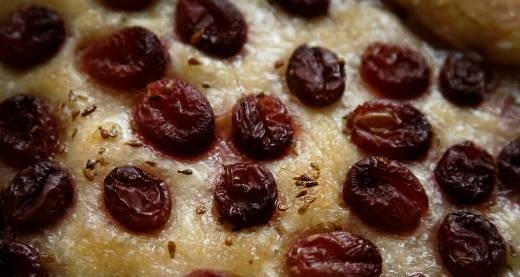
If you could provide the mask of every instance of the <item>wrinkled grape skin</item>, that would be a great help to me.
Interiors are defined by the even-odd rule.
[[[0,272],[7,277],[47,277],[49,272],[43,267],[40,256],[36,249],[19,241],[4,239],[0,239]]]
[[[500,153],[498,157],[497,166],[500,179],[502,183],[512,188],[519,189],[520,191],[520,139],[516,139],[504,147]]]
[[[456,203],[469,205],[474,204],[479,204],[487,200],[493,191],[496,180],[496,168],[494,160],[492,156],[484,150],[468,140],[448,148],[436,167],[434,173],[437,182],[447,196]]]
[[[354,165],[349,171],[343,187],[343,197],[348,206],[366,223],[383,231],[397,234],[411,231],[417,228],[423,215],[428,211],[428,198],[422,186],[419,181],[409,169],[401,163],[381,157],[367,157]]]
[[[425,275],[426,274],[420,273],[416,273],[409,276],[412,277],[429,277]]]
[[[56,163],[44,161],[46,162],[39,162],[22,170],[12,179],[4,193],[4,214],[7,224],[13,228],[25,230],[31,230],[51,224],[62,218],[66,210],[71,206],[74,193],[73,181],[69,173]]]
[[[375,92],[388,98],[397,99],[408,99],[415,98],[426,92],[429,86],[430,78],[430,69],[425,59],[418,53],[410,49],[395,45],[387,44],[377,42],[368,46],[363,55],[360,71],[361,76],[364,82]]]
[[[171,214],[172,202],[168,186],[163,180],[148,173],[141,169],[131,166],[122,166],[114,169],[104,180],[103,196],[105,205],[111,217],[123,226],[132,231],[140,232],[153,231],[158,229],[166,224]]]
[[[333,232],[327,233],[312,235],[296,242],[287,254],[286,266],[290,277],[314,277],[318,276],[323,277],[376,277],[381,275],[382,269],[382,259],[378,249],[372,242],[359,236],[354,235],[347,232]]]
[[[37,6],[29,6],[29,7],[15,11],[0,23],[0,61],[10,67],[17,69],[26,69],[40,64],[55,56],[65,41],[66,33],[63,20],[53,11],[45,7]]]
[[[142,27],[126,27],[105,37],[101,38],[90,43],[80,52],[81,66],[82,70],[86,73],[96,82],[110,88],[122,90],[139,90],[144,88],[148,83],[162,78],[165,74],[167,66],[169,60],[169,56],[159,38],[152,32]]]
[[[459,212],[450,213],[441,224],[439,228],[437,245],[439,254],[445,266],[453,276],[460,277],[491,277],[496,276],[504,262],[506,252],[504,240],[493,223],[481,216],[467,212]]]
[[[6,224],[4,216],[4,203],[3,196],[1,196],[0,199],[0,237],[2,237],[4,236],[4,232],[6,228]]]
[[[204,269],[200,269],[202,270],[197,270],[190,273],[184,276],[185,277],[241,277],[235,274],[223,271],[212,270]]]
[[[191,156],[199,154],[208,149],[214,141],[215,137],[215,117],[209,102],[204,95],[195,88],[181,80],[173,79],[165,79],[149,84],[146,90],[146,94],[141,101],[136,107],[134,117],[140,134],[156,148],[167,153],[176,156]]]
[[[357,107],[349,116],[347,126],[350,132],[352,142],[365,151],[370,154],[384,156],[398,160],[416,160],[422,158],[428,151],[431,145],[433,135],[432,128],[428,120],[423,113],[411,105],[407,103],[390,100],[373,100],[365,103]]]
[[[230,165],[224,167],[224,172],[218,179],[214,191],[214,202],[217,210],[224,220],[237,228],[246,228],[265,224],[271,219],[276,209],[278,194],[277,184],[271,172],[264,167],[258,164],[244,164],[238,163]]]
[[[294,129],[292,123],[292,119],[288,112],[287,108],[277,97],[262,94],[258,95],[249,95],[241,99],[234,107],[232,113],[232,134],[234,142],[238,149],[242,152],[253,158],[261,160],[268,159],[274,159],[282,157],[292,145],[294,137]]]
[[[330,0],[275,0],[284,10],[291,14],[309,18],[312,17],[322,16],[327,14],[329,10],[330,4]]]
[[[295,50],[290,59],[286,75],[288,86],[291,92],[298,97],[301,102],[309,106],[320,107],[328,106],[337,102],[343,95],[345,88],[346,76],[344,67],[344,63],[334,52],[322,47],[310,47],[306,45],[302,45]]]
[[[482,62],[460,54],[450,54],[445,61],[439,77],[440,91],[446,99],[455,104],[461,106],[476,106],[482,102],[488,90],[491,80],[490,72],[487,70]]]
[[[20,94],[7,99],[0,103],[0,155],[6,163],[19,167],[24,167],[37,161],[45,159],[51,156],[57,149],[59,142],[59,128],[57,120],[45,102],[41,99],[30,95]]]
[[[241,11],[236,8],[236,6],[227,0],[179,0],[177,4],[176,13],[176,30],[180,37],[183,41],[210,55],[222,58],[228,58],[236,55],[240,52],[247,40],[248,27]]]
[[[140,11],[145,9],[149,7],[155,0],[101,0],[102,3],[112,9],[116,10],[125,11]]]

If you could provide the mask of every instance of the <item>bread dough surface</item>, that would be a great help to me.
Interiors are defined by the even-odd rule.
[[[227,61],[214,59],[179,41],[173,33],[173,18],[176,1],[160,0],[148,10],[136,13],[111,12],[93,0],[10,0],[0,2],[0,17],[27,3],[37,3],[55,9],[65,20],[68,33],[66,43],[57,56],[47,63],[25,73],[14,72],[0,66],[0,101],[19,93],[29,93],[45,98],[63,119],[65,129],[63,137],[65,152],[54,158],[72,172],[76,183],[76,198],[74,206],[59,224],[42,232],[16,237],[21,241],[34,245],[46,256],[52,277],[181,276],[198,268],[213,268],[231,271],[246,277],[285,277],[285,253],[295,240],[307,234],[342,229],[366,237],[379,248],[383,256],[383,277],[404,277],[420,271],[431,277],[447,276],[436,257],[435,236],[437,223],[449,212],[460,208],[447,203],[432,178],[432,170],[446,148],[469,138],[496,156],[506,143],[520,135],[519,127],[503,116],[503,103],[511,103],[511,109],[518,108],[519,78],[507,74],[479,109],[462,109],[448,103],[438,91],[436,79],[446,53],[434,49],[407,30],[397,18],[376,1],[334,0],[328,17],[308,21],[288,15],[265,0],[232,0],[243,13],[249,25],[249,39],[242,54]],[[207,157],[191,162],[173,160],[146,147],[134,148],[125,143],[136,139],[131,128],[132,107],[139,101],[138,93],[109,91],[94,84],[78,68],[76,50],[86,39],[107,35],[111,30],[134,25],[143,26],[156,33],[164,42],[171,56],[171,66],[167,75],[186,80],[207,96],[216,114],[219,134],[229,134],[231,107],[246,93],[266,93],[276,95],[289,107],[298,127],[294,153],[280,160],[264,163],[273,173],[278,184],[280,205],[290,209],[278,212],[267,226],[232,233],[219,222],[212,206],[212,187],[224,164],[235,162],[237,157],[227,151],[222,139]],[[429,197],[430,210],[414,234],[403,236],[387,235],[369,228],[353,215],[342,199],[341,189],[349,168],[364,156],[343,132],[345,124],[344,117],[358,105],[377,96],[368,91],[358,75],[360,57],[367,46],[374,41],[395,43],[417,50],[425,57],[432,69],[432,85],[426,95],[411,102],[426,114],[434,129],[434,144],[425,160],[407,164],[421,182]],[[172,217],[159,234],[149,236],[137,235],[126,232],[114,224],[102,208],[101,189],[104,178],[115,166],[136,165],[162,178],[170,185],[173,203]],[[338,104],[323,109],[306,108],[287,89],[285,75],[287,62],[294,49],[303,43],[329,48],[346,61],[347,82],[345,94]],[[507,263],[499,277],[520,277],[520,258],[514,251],[520,252],[520,196],[502,189],[494,193],[492,206],[481,208],[465,208],[485,215],[498,227],[508,244]],[[302,213],[298,212],[304,203],[300,199],[293,202],[299,190],[294,183],[295,172],[310,173],[310,162],[321,168],[320,185],[309,190],[309,196],[317,199]],[[94,179],[88,180],[83,173],[87,159],[102,159],[109,164],[96,166]],[[17,171],[4,164],[0,164],[0,189],[4,188]],[[115,125],[120,134],[116,138],[102,139],[98,127],[109,129]],[[73,120],[71,114],[96,104],[96,111],[85,117],[80,116]],[[171,240],[176,244],[175,258],[170,257],[167,246]],[[191,168],[193,175],[182,175],[176,171]],[[191,57],[199,60],[202,65],[192,66],[188,61]],[[199,207],[206,208],[206,213],[197,214]],[[149,161],[155,162],[157,166],[150,166]]]

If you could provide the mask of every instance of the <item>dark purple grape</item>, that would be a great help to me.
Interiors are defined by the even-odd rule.
[[[289,89],[294,94],[305,104],[310,106],[321,107],[330,105],[337,102],[342,96],[344,92],[346,76],[344,66],[344,62],[334,53],[326,48],[318,47],[309,47],[306,45],[302,45],[295,50],[290,60],[287,70],[286,77]]]
[[[177,5],[175,22],[177,32],[183,41],[211,55],[223,58],[228,58],[234,56],[240,52],[247,40],[248,26],[240,10],[232,3],[227,0],[178,0]]]
[[[332,232],[327,233],[312,235],[298,241],[291,248],[287,255],[286,265],[290,277],[377,277],[381,275],[382,269],[382,258],[378,249],[373,243],[366,239],[347,232]]]
[[[39,253],[32,247],[17,241],[12,240],[0,239],[0,273],[5,277],[48,277],[48,272],[43,267]]]
[[[328,13],[330,5],[330,0],[274,0],[282,7],[289,13],[300,16],[305,17],[313,17],[326,15]]]
[[[381,157],[368,157],[356,163],[349,171],[343,189],[343,195],[346,202],[357,215],[365,222],[382,230],[393,233],[401,233],[413,230],[418,226],[422,217],[428,210],[428,198],[422,186],[419,181],[411,171],[404,164]]]
[[[185,277],[239,277],[238,275],[228,272],[214,270],[204,269],[200,269],[202,270],[197,270],[190,273],[189,274],[184,276]]]
[[[377,42],[368,46],[363,55],[360,71],[361,77],[368,86],[377,93],[389,98],[398,99],[408,99],[418,97],[427,91],[430,81],[430,69],[425,59],[418,53],[410,49],[395,45],[381,43]]]
[[[138,11],[143,10],[149,7],[156,0],[101,0],[104,4],[110,8],[115,10],[126,11]]]
[[[261,94],[259,95],[249,95],[241,99],[234,107],[232,113],[232,133],[235,144],[240,151],[256,159],[270,159],[279,158],[288,152],[288,149],[292,146],[294,135],[294,130],[291,117],[286,106],[277,97]]]
[[[6,65],[18,69],[22,69],[38,65],[53,57],[59,50],[64,43],[66,35],[64,23],[57,13],[47,8],[39,6],[29,6],[29,7],[17,10],[12,13],[0,23],[0,61]]]
[[[502,183],[512,188],[520,189],[520,138],[511,142],[506,146],[502,150],[498,158],[497,164],[499,176]]]
[[[410,104],[393,100],[374,100],[365,103],[357,107],[349,116],[347,126],[351,133],[351,139],[353,143],[371,155],[385,156],[397,160],[416,160],[425,156],[431,146],[433,134],[431,125],[425,115]]]
[[[492,77],[490,71],[483,62],[461,54],[450,54],[447,58],[441,70],[439,82],[440,84],[440,90],[444,97],[453,103],[460,106],[474,106],[481,103],[489,89]]]
[[[22,167],[29,165],[39,160],[43,160],[51,156],[57,149],[59,142],[59,135],[58,122],[45,102],[39,98],[29,95],[21,94],[7,99],[0,103],[0,157],[9,164]]]
[[[478,204],[483,202],[489,198],[494,188],[496,180],[496,169],[494,160],[492,156],[484,150],[469,141],[466,141],[449,148],[438,163],[434,172],[436,181],[451,200],[459,204]]]
[[[112,218],[122,225],[130,230],[139,232],[152,231],[159,229],[166,224],[171,214],[172,202],[168,186],[163,180],[150,174],[139,168],[130,166],[122,166],[114,169],[104,180],[103,196],[105,205]]]
[[[69,173],[59,165],[52,162],[39,162],[29,167],[22,170],[12,179],[4,193],[4,214],[8,225],[20,229],[33,229],[45,226],[54,223],[62,217],[67,209],[71,206],[74,195],[73,181]]]
[[[137,90],[145,88],[148,83],[162,78],[165,74],[170,56],[157,36],[149,30],[142,27],[126,27],[118,31],[88,44],[80,53],[81,64],[82,70],[90,76],[95,81],[100,84],[111,88],[125,90]]]
[[[135,118],[140,134],[155,147],[169,154],[184,156],[192,156],[198,154],[208,149],[214,141],[216,132],[215,121],[215,117],[209,102],[203,94],[193,87],[183,81],[175,79],[164,79],[149,84],[146,91],[146,94],[137,106],[135,110]]]
[[[222,218],[229,223],[238,228],[245,228],[265,224],[271,219],[276,209],[278,193],[277,186],[274,177],[270,171],[258,164],[242,164],[238,163],[224,167],[224,172],[218,180],[214,190],[214,202],[217,209]]]
[[[506,249],[504,240],[495,226],[484,217],[468,212],[455,212],[448,215],[441,224],[438,233],[438,251],[444,264],[452,276],[461,277],[489,277],[496,276],[505,261]]]

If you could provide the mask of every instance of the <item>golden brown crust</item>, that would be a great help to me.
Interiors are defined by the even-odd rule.
[[[498,63],[513,65],[520,65],[520,1],[514,0],[493,0],[485,1],[463,0],[397,0],[424,24],[436,34],[456,47],[481,51],[491,60]]]

